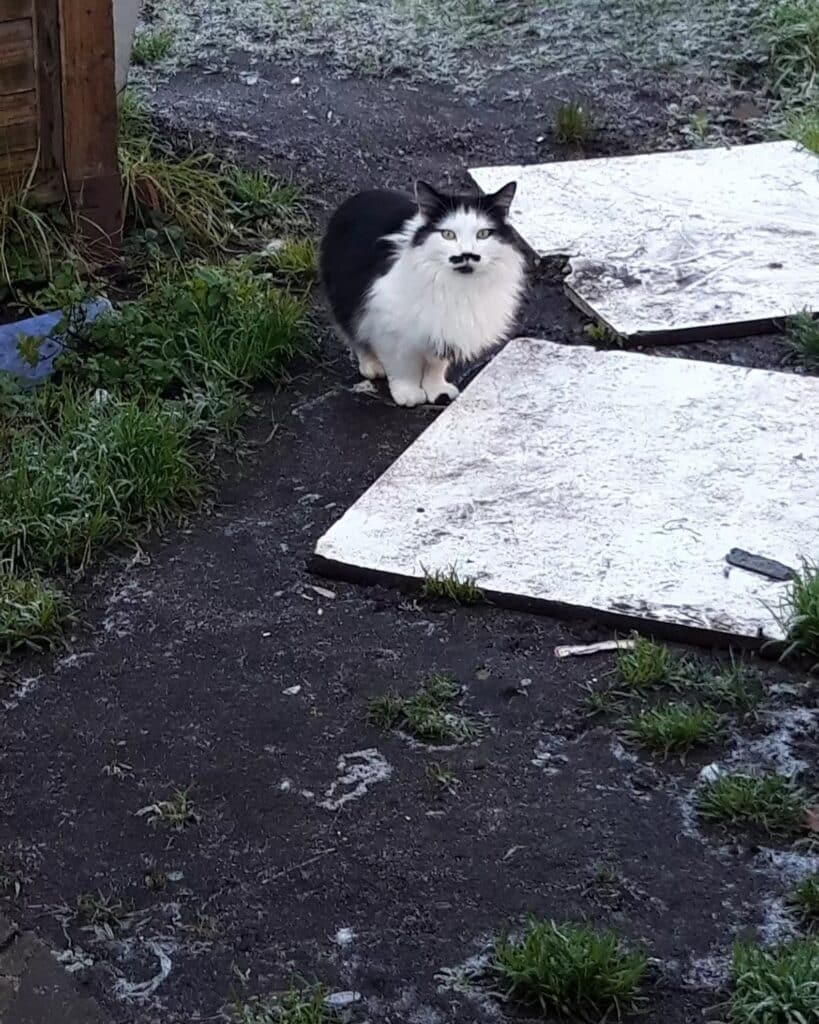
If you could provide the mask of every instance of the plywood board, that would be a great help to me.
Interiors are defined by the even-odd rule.
[[[510,343],[463,393],[317,543],[315,564],[324,573],[355,578],[422,578],[425,570],[456,568],[503,601],[641,626],[648,625],[695,639],[756,642],[760,636],[782,637],[775,612],[788,585],[727,565],[726,556],[735,547],[794,567],[819,553],[819,444],[819,379],[626,352],[601,352],[528,339]]]
[[[774,321],[805,308],[819,308],[819,158],[788,141],[725,149],[720,148],[524,166],[484,167],[469,172],[483,191],[492,191],[513,178],[520,182],[512,217],[516,229],[539,255],[571,256],[567,293],[583,309],[624,337],[670,341],[769,330]]]

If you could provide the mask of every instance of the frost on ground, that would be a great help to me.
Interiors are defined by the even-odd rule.
[[[175,31],[175,46],[170,62],[223,64],[236,51],[274,60],[327,59],[340,74],[401,75],[411,78],[476,86],[491,72],[538,71],[581,75],[604,69],[638,70],[721,78],[727,71],[759,65],[765,58],[765,45],[758,18],[771,4],[765,0],[539,0],[240,0],[171,0],[152,18]]]

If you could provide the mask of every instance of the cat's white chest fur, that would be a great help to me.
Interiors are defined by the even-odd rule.
[[[517,250],[508,245],[487,265],[468,275],[457,274],[449,267],[428,257],[423,247],[408,247],[402,251],[390,270],[373,284],[364,306],[358,332],[377,350],[400,346],[458,361],[471,361],[506,337],[514,322],[524,282],[524,260]]]

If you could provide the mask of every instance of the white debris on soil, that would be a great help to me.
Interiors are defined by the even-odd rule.
[[[146,941],[147,948],[159,959],[159,968],[156,974],[146,981],[140,982],[130,982],[123,978],[118,979],[115,988],[117,996],[124,1000],[141,1000],[146,999],[153,995],[170,974],[172,970],[172,963],[169,954],[173,947],[155,940]]]
[[[559,751],[565,748],[567,742],[566,738],[557,734],[551,733],[541,738],[537,744],[530,763],[534,766],[543,770],[546,775],[557,775],[562,770],[562,766],[568,763],[568,757]]]
[[[757,859],[762,870],[775,870],[783,879],[792,884],[798,883],[808,876],[819,873],[819,853],[813,853],[808,851],[788,850],[779,850],[764,848],[759,852]]]
[[[353,928],[349,927],[343,927],[338,929],[335,936],[335,942],[340,946],[345,947],[351,944],[357,936]]]
[[[564,658],[578,656],[586,656],[609,651],[626,650],[634,649],[637,641],[624,639],[607,641],[584,645],[557,646],[554,653],[557,658]]]
[[[799,933],[798,923],[792,913],[788,909],[782,897],[773,897],[766,900],[764,906],[764,917],[758,928],[759,939],[763,945],[773,947],[784,943],[796,937]]]
[[[131,579],[115,587],[107,602],[107,612],[101,623],[105,632],[119,638],[124,638],[133,632],[134,626],[132,610],[151,600],[154,596],[154,591],[150,589],[143,589],[137,580]]]
[[[724,987],[729,978],[730,958],[724,955],[713,955],[702,957],[692,957],[681,973],[681,982],[687,988],[699,991],[716,991]]]
[[[392,767],[376,748],[370,748],[342,755],[338,758],[337,767],[341,775],[327,790],[324,798],[318,805],[328,810],[335,811],[348,802],[359,799],[364,796],[373,785],[387,780],[392,775]]]
[[[68,973],[75,973],[93,967],[95,963],[94,958],[83,950],[80,946],[75,944],[69,948],[59,951],[52,951],[53,956],[65,969]]]
[[[0,703],[6,711],[10,711],[14,709],[30,695],[34,692],[42,680],[42,676],[32,676],[14,682],[13,688],[10,691],[11,697],[2,699]]]

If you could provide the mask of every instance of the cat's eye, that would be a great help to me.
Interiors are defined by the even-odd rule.
[[[441,234],[444,239],[448,241],[452,241],[456,240],[456,234],[453,230],[446,229],[441,230]]]
[[[494,233],[492,229],[485,228],[481,229],[477,232],[477,240],[484,240],[490,237]]]

